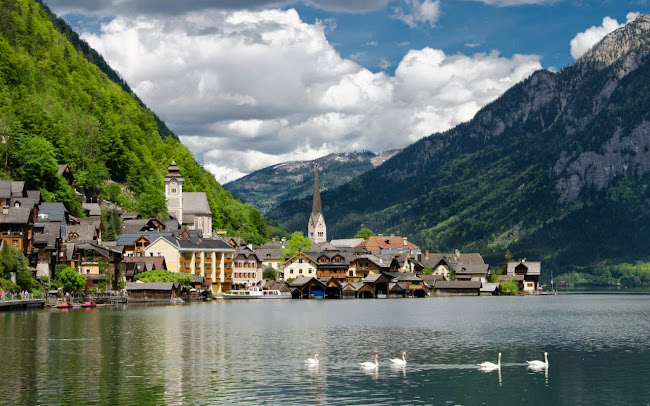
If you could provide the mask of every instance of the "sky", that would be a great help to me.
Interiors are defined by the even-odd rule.
[[[606,35],[650,10],[650,0],[182,0],[45,0],[50,9],[63,18],[124,77],[136,94],[152,109],[222,184],[262,168],[291,160],[311,160],[332,152],[381,151],[404,147],[432,133],[444,131],[472,118],[479,109],[499,97],[503,92],[540,69],[558,70],[572,63]]]

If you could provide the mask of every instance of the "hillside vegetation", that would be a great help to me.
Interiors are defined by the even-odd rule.
[[[159,131],[167,129],[142,103],[124,90],[125,83],[115,83],[95,64],[86,60],[82,47],[88,56],[97,54],[77,37],[76,47],[69,40],[72,30],[34,0],[0,0],[0,169],[7,178],[24,180],[29,188],[41,188],[45,201],[63,201],[72,214],[81,215],[80,202],[57,173],[57,163],[67,163],[75,174],[78,187],[97,191],[111,197],[110,191],[105,191],[107,180],[127,185],[135,194],[136,209],[146,216],[167,216],[163,181],[168,164],[175,158],[185,178],[184,191],[206,191],[215,227],[228,230],[231,234],[240,235],[253,242],[262,242],[276,232],[253,206],[242,203],[219,185],[211,174],[198,165],[189,150],[183,146],[171,132],[162,137]]]
[[[381,166],[340,187],[321,194],[329,234],[339,239],[351,236],[363,225],[377,232],[401,234],[423,247],[445,252],[458,248],[464,251],[479,251],[492,263],[501,262],[506,248],[518,257],[544,261],[544,273],[555,267],[564,272],[574,267],[594,267],[636,261],[647,257],[650,237],[650,81],[650,16],[642,17],[611,34],[573,65],[559,72],[539,71],[484,108],[470,121],[443,133],[434,134],[411,145]],[[271,218],[284,222],[292,229],[305,229],[310,209],[310,198],[287,202],[268,214]]]

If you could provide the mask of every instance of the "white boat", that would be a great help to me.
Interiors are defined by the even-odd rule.
[[[235,290],[228,293],[223,293],[222,296],[223,299],[291,299],[292,297],[291,292],[282,292],[278,290],[263,290],[258,287],[251,287],[246,290]]]

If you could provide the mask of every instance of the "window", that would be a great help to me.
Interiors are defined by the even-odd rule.
[[[86,269],[86,274],[90,274],[90,269]]]
[[[303,270],[301,269],[299,269],[299,274],[302,274],[303,272]]]
[[[172,187],[171,190],[171,194],[177,194],[177,189],[176,187]]]
[[[294,270],[292,269],[291,268],[289,273],[292,274],[294,273]]]
[[[301,257],[298,261],[299,263],[303,263],[303,259]]]
[[[323,237],[323,232],[318,232],[318,236],[321,237]]]
[[[18,247],[19,243],[18,244],[18,240],[12,240],[12,244],[14,247]]]

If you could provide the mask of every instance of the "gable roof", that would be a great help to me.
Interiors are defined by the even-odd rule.
[[[455,274],[487,274],[489,269],[489,265],[485,264],[463,263],[456,263],[455,266]]]
[[[67,222],[67,210],[62,202],[55,202],[53,203],[41,203],[38,208],[39,214],[46,214],[49,221],[54,222],[60,222],[64,223]]]
[[[86,211],[87,211],[89,216],[101,216],[101,211],[100,207],[98,203],[82,203],[82,208]]]
[[[183,222],[185,222],[185,215],[212,215],[207,198],[206,193],[204,192],[185,192],[182,197],[183,199]],[[193,217],[192,220],[193,223]]]
[[[83,242],[87,242],[94,241],[95,239],[97,229],[93,223],[86,222],[75,225],[68,225],[66,228],[66,234],[65,239],[69,241],[74,241],[78,243]],[[75,238],[70,238],[71,234],[75,234],[79,236]]]
[[[338,248],[353,248],[357,246],[363,242],[365,240],[362,238],[355,238],[351,239],[339,239],[331,240],[330,244]]]
[[[441,281],[443,280],[435,282],[435,289],[475,289],[477,290],[481,288],[482,284],[480,281],[460,281],[456,280],[450,281]]]
[[[518,261],[520,262],[508,262],[507,271],[507,275],[515,275],[515,269],[520,265],[524,265],[527,269],[526,275],[541,275],[541,262]]]
[[[32,209],[28,207],[9,207],[6,209],[3,209],[0,213],[0,224],[6,224],[25,225],[29,224],[30,220],[30,216],[32,213]],[[3,212],[7,209],[7,215]]]
[[[396,236],[372,236],[356,246],[365,250],[365,251],[374,252],[380,251],[384,249],[409,250],[416,250],[420,248],[418,246],[408,241],[406,237]]]
[[[180,282],[150,282],[146,283],[138,282],[127,282],[126,285],[127,291],[153,290],[167,291],[171,291],[173,289],[179,289],[181,285]]]

